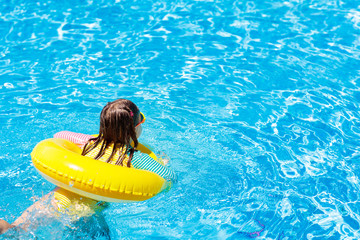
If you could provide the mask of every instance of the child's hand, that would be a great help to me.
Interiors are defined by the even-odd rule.
[[[168,165],[170,160],[168,159],[162,159],[162,160],[164,164],[164,166]]]
[[[159,157],[159,159],[164,166],[166,166],[170,163],[170,159],[164,152],[160,152]]]

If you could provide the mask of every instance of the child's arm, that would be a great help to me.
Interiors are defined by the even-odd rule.
[[[168,181],[170,181],[174,184],[177,180],[177,177],[175,173],[170,169],[169,168],[164,166],[157,161],[152,158],[148,155],[138,151],[134,153],[133,158],[131,162],[134,168],[151,171],[159,175]]]
[[[84,134],[80,133],[76,133],[68,131],[63,131],[56,133],[54,136],[54,138],[58,138],[68,140],[74,143],[80,147],[81,147],[86,144],[89,139],[93,138],[93,136],[91,135]]]

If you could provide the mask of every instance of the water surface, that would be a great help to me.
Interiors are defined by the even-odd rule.
[[[30,152],[38,142],[62,130],[66,130],[91,134],[98,131],[99,112],[107,102],[119,98],[127,98],[135,102],[147,118],[141,140],[166,153],[171,159],[172,166],[179,175],[179,182],[171,191],[145,202],[128,204],[112,204],[104,213],[112,239],[249,239],[250,233],[259,232],[259,239],[359,239],[359,154],[360,130],[359,126],[360,82],[360,8],[357,1],[324,0],[256,1],[83,1],[4,1],[0,2],[0,118],[2,133],[0,155],[0,217],[12,222],[29,206],[55,187],[38,175],[31,163]],[[49,219],[39,229],[19,234],[22,239],[75,237],[64,230],[66,224]],[[77,231],[85,239],[91,239],[86,229],[79,227]]]

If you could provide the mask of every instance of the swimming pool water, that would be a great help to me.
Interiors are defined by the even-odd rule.
[[[91,134],[98,131],[99,112],[107,102],[119,98],[127,98],[135,102],[147,118],[141,140],[166,153],[179,177],[179,183],[169,192],[142,203],[112,204],[104,213],[112,239],[247,239],[254,236],[260,239],[360,239],[359,191],[360,149],[360,89],[360,4],[356,1],[324,0],[184,1],[107,1],[53,1],[0,1],[0,119],[2,132],[0,155],[0,217],[12,222],[29,206],[52,189],[52,185],[39,176],[31,164],[30,153],[35,144],[61,130],[66,130]],[[19,239],[91,239],[89,228],[74,227],[78,235],[66,231],[66,222],[44,218],[40,229],[17,234]],[[83,223],[90,228],[99,226]]]

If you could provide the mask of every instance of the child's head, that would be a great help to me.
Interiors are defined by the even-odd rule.
[[[119,99],[112,102],[109,102],[103,109],[100,116],[100,129],[99,134],[105,141],[124,144],[129,144],[132,139],[137,146],[137,133],[136,129],[141,128],[141,124],[139,124],[142,120],[142,116],[138,108],[134,103],[129,100],[123,99]],[[139,130],[138,134],[142,134]]]
[[[95,142],[86,144],[83,150],[83,155],[85,155],[95,148],[100,144],[101,144],[100,150],[95,159],[101,158],[104,154],[106,149],[110,144],[114,144],[113,152],[108,160],[109,162],[115,152],[115,148],[119,148],[123,149],[125,147],[130,154],[128,162],[128,166],[130,166],[130,162],[132,158],[134,151],[138,145],[138,140],[136,139],[140,136],[142,129],[140,124],[144,122],[145,118],[136,105],[129,100],[123,99],[119,99],[112,102],[109,102],[103,109],[100,116],[100,128],[98,137],[91,140],[95,140]],[[124,158],[123,153],[115,164],[122,164]],[[129,146],[133,141],[133,147]]]

